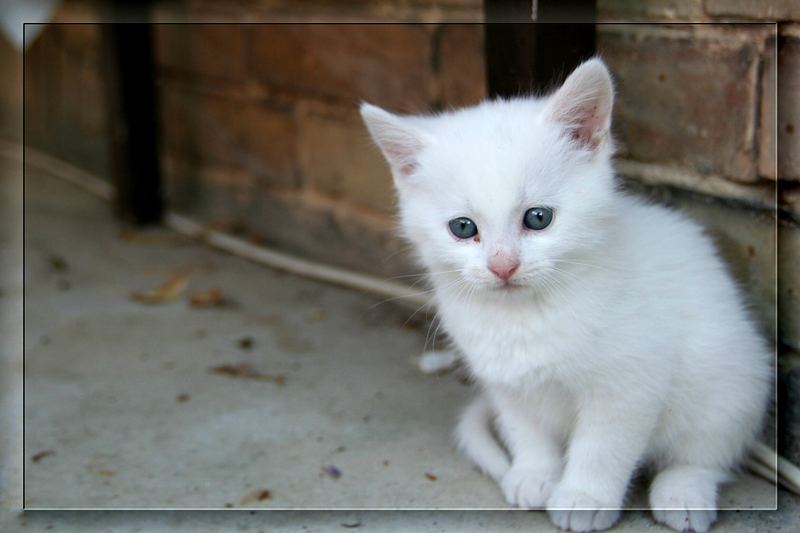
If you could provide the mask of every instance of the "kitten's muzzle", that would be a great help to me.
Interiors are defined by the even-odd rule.
[[[495,255],[489,260],[488,267],[491,272],[500,279],[505,282],[509,280],[517,270],[519,266],[519,261],[504,255]]]

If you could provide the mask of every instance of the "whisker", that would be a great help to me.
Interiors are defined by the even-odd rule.
[[[422,278],[433,275],[441,275],[453,273],[458,273],[462,272],[462,269],[454,269],[456,270],[436,271],[428,271],[419,273],[411,274],[401,275],[385,278],[386,281],[388,281],[407,278],[422,277]]]
[[[617,266],[609,266],[590,263],[560,259],[552,259],[553,262],[557,263],[561,263],[589,267],[610,272],[630,272],[631,270],[623,267]]]

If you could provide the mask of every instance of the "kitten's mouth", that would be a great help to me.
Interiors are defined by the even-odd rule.
[[[520,289],[522,286],[512,281],[507,281],[497,285],[492,286],[493,290],[503,292],[509,292]]]

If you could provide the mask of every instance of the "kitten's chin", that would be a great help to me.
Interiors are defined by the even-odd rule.
[[[507,282],[495,283],[490,284],[486,287],[488,291],[497,294],[518,294],[530,289],[529,285],[511,280]]]
[[[492,285],[491,290],[499,292],[512,292],[522,290],[524,286],[516,283],[510,282],[506,282],[508,283],[504,283]]]

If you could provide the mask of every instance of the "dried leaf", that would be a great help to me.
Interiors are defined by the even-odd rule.
[[[247,379],[253,379],[272,382],[282,386],[285,381],[284,376],[279,374],[275,375],[262,373],[257,370],[248,363],[243,362],[235,364],[224,364],[209,368],[211,372],[228,376]]]
[[[179,403],[183,403],[187,402],[190,398],[190,395],[187,393],[181,393],[176,397],[176,401]]]
[[[61,256],[57,254],[53,254],[49,256],[48,261],[52,269],[57,272],[65,272],[69,270],[69,266],[66,260]]]
[[[425,477],[429,480],[431,481],[435,481],[439,478],[435,475],[430,473],[425,473]]]
[[[210,290],[193,294],[190,299],[189,305],[196,308],[203,308],[220,307],[225,305],[226,301],[222,291],[218,288],[212,288]]]
[[[147,291],[140,292],[134,291],[130,293],[130,298],[141,303],[152,305],[155,304],[161,304],[173,301],[181,297],[188,285],[189,276],[191,272],[186,269],[172,275],[167,281],[157,288]]]
[[[250,493],[241,500],[238,504],[243,506],[255,501],[263,501],[271,499],[272,495],[270,490],[266,489],[260,489],[254,491]]]
[[[45,450],[35,454],[31,457],[31,461],[34,462],[38,462],[45,457],[56,454],[54,450]]]

